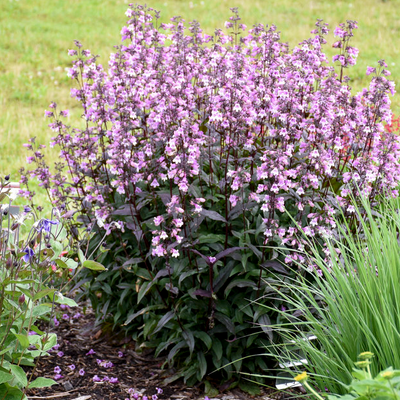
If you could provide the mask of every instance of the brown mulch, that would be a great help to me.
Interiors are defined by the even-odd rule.
[[[169,399],[180,400],[204,400],[204,385],[192,387],[187,387],[181,379],[165,386],[163,380],[174,374],[172,370],[160,369],[165,359],[161,358],[155,358],[150,354],[136,353],[134,343],[116,339],[111,337],[105,338],[100,329],[95,327],[93,311],[89,307],[79,319],[72,318],[78,311],[83,314],[82,307],[67,310],[60,310],[60,315],[68,314],[69,320],[59,319],[60,323],[59,327],[52,327],[51,331],[57,333],[59,348],[51,352],[51,356],[40,358],[33,378],[40,376],[54,379],[55,374],[54,369],[58,366],[61,370],[62,378],[58,379],[58,384],[48,388],[28,390],[28,399],[93,400],[124,400],[130,398],[129,391],[142,394],[141,399],[147,396],[149,400],[156,394],[159,400]],[[237,389],[221,393],[214,398],[222,399],[248,400],[255,398]],[[272,390],[261,388],[262,394],[258,399],[281,399],[287,396]],[[109,382],[107,378],[119,379],[114,383]],[[92,381],[96,374],[101,382]],[[79,373],[80,369],[86,371],[82,377]],[[162,393],[157,394],[157,388],[162,389]],[[87,354],[92,348],[95,354]],[[74,370],[69,369],[71,365],[75,366]]]

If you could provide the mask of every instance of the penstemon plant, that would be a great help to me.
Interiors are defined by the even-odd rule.
[[[339,63],[340,73],[336,73],[323,51],[328,26],[319,19],[312,37],[291,50],[282,42],[275,26],[254,25],[247,33],[236,8],[225,26],[229,33],[217,28],[213,36],[204,34],[196,20],[187,27],[180,17],[173,17],[170,23],[159,23],[159,12],[147,7],[130,5],[127,11],[128,23],[121,31],[122,43],[110,58],[108,71],[98,64],[96,58],[77,41],[69,54],[76,58],[68,75],[78,84],[70,93],[81,103],[86,126],[82,129],[67,127],[63,121],[69,111],[59,111],[53,102],[45,113],[55,134],[51,144],[61,150],[55,173],[51,172],[34,140],[26,145],[34,153],[27,160],[37,168],[22,172],[22,183],[28,184],[28,177],[37,177],[54,203],[72,216],[70,229],[79,226],[101,234],[91,242],[95,256],[108,267],[96,280],[83,273],[76,285],[91,281],[89,293],[100,322],[110,322],[112,328],[123,326],[138,340],[160,352],[169,350],[168,363],[180,358],[181,374],[190,383],[203,379],[206,372],[240,358],[243,352],[260,345],[259,337],[249,338],[247,333],[260,324],[270,341],[274,339],[268,325],[274,315],[267,315],[262,307],[255,308],[246,301],[256,299],[268,288],[263,282],[270,278],[269,269],[289,274],[279,261],[299,263],[308,261],[298,250],[307,249],[307,242],[296,235],[299,225],[309,237],[321,242],[335,233],[334,213],[340,208],[354,229],[358,223],[350,199],[361,193],[373,201],[383,194],[398,196],[400,143],[396,134],[383,128],[391,119],[389,93],[394,94],[394,83],[385,78],[390,74],[383,59],[377,69],[367,69],[373,77],[369,88],[353,96],[345,70],[356,62],[358,50],[349,44],[357,25],[354,20],[340,25],[334,32],[338,39],[334,45],[341,53],[332,60]],[[241,361],[224,369],[229,378],[244,367]],[[268,368],[261,359],[245,368]],[[283,245],[289,250],[279,257],[273,247]],[[32,198],[28,185],[23,195]],[[103,247],[99,239],[106,235]]]

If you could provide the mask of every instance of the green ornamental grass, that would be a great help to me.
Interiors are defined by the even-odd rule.
[[[321,390],[341,394],[346,393],[346,385],[351,382],[354,362],[359,354],[367,351],[375,354],[374,363],[370,366],[373,375],[391,366],[396,369],[400,369],[400,249],[399,242],[400,216],[395,201],[385,200],[381,213],[376,213],[365,199],[363,203],[367,217],[362,219],[360,209],[356,209],[356,215],[360,223],[360,229],[356,235],[351,232],[347,221],[339,227],[340,238],[329,240],[330,263],[320,253],[314,246],[314,260],[316,268],[322,271],[323,277],[313,276],[313,283],[299,275],[294,280],[284,282],[278,279],[270,283],[273,293],[272,297],[279,295],[287,304],[287,309],[280,311],[280,323],[275,325],[273,330],[283,337],[283,345],[267,346],[268,355],[274,354],[281,364],[306,358],[307,364],[288,368],[292,375],[307,371],[310,376],[310,381]],[[307,340],[312,335],[316,335],[316,340]]]

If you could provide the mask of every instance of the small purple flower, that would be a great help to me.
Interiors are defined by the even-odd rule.
[[[31,210],[32,209],[28,206],[24,206],[24,213],[29,213]]]
[[[152,396],[152,400],[158,400],[158,396],[155,394],[153,395]]]
[[[58,366],[57,365],[54,369],[54,373],[59,374],[61,372],[61,368]]]
[[[111,362],[106,362],[104,365],[105,368],[113,368],[114,366],[115,365]]]
[[[80,369],[79,371],[79,375],[82,376],[86,375],[85,374],[85,373],[84,369]]]
[[[76,366],[73,364],[72,364],[68,366],[70,370],[73,370],[71,371],[75,370]]]
[[[118,383],[118,378],[114,377],[111,377],[109,381],[114,384],[114,383]]]
[[[143,396],[142,400],[148,400],[148,397],[147,396]]]
[[[62,318],[65,320],[69,320],[69,315],[67,314],[63,314]]]
[[[162,394],[163,393],[163,389],[156,387],[157,393],[158,394]]]
[[[26,247],[24,251],[25,253],[25,254],[22,258],[25,263],[28,263],[32,257],[34,257],[35,254],[33,250],[28,246],[29,247]]]
[[[63,304],[61,304],[60,307],[62,310],[65,310],[69,307],[67,305]]]
[[[60,374],[55,374],[54,376],[54,380],[58,380],[63,378],[64,377]]]
[[[111,380],[110,379],[108,376],[104,376],[102,380],[103,382],[107,382]]]
[[[40,232],[44,230],[46,232],[50,233],[51,231],[51,225],[57,225],[58,223],[58,221],[54,221],[47,219],[42,219],[40,225],[39,223],[38,231]]]
[[[69,51],[68,49],[68,54],[69,56],[73,56],[77,55],[77,51],[75,50],[70,49]]]
[[[102,380],[97,376],[99,375],[95,375],[93,378],[93,382],[99,382]]]
[[[122,351],[119,351],[118,354],[119,359],[120,358],[124,357],[124,355]]]
[[[98,359],[96,359],[96,363],[99,365],[101,365],[103,361],[104,360]]]
[[[55,345],[54,345],[52,349],[56,351],[59,349],[60,345],[61,344],[57,344]]]
[[[34,331],[29,331],[28,333],[28,337],[29,336],[37,335],[38,334]]]
[[[60,350],[57,354],[58,357],[63,357],[64,355],[65,354],[61,351]]]
[[[56,327],[59,326],[60,323],[59,322],[55,316],[53,320],[54,322],[54,324]],[[53,349],[55,347],[54,345]],[[55,350],[57,350],[56,348]]]
[[[88,352],[87,354],[86,352],[86,355],[90,355],[95,354],[95,351],[92,349],[91,348]]]
[[[76,314],[74,314],[72,318],[75,319],[80,319],[78,318],[82,317],[82,313],[81,315],[78,311]]]

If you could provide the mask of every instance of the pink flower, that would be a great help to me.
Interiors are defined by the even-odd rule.
[[[367,69],[366,74],[369,75],[376,72],[376,68],[371,67],[367,67]]]

